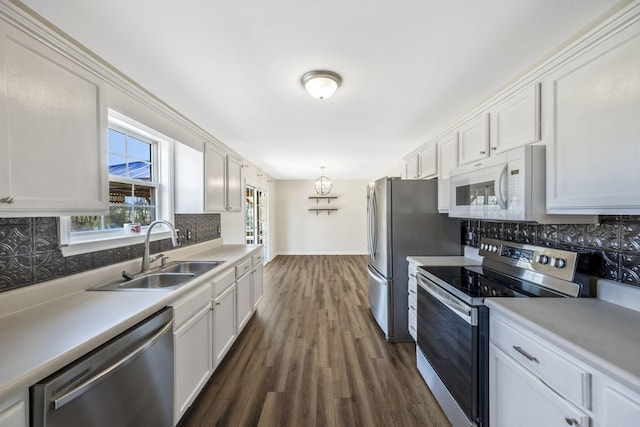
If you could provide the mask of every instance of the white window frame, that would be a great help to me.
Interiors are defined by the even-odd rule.
[[[155,164],[155,170],[158,175],[156,193],[156,219],[163,219],[172,222],[174,217],[173,204],[173,148],[174,140],[148,127],[113,110],[109,109],[109,127],[131,132],[157,142],[157,149],[152,160]],[[69,256],[142,243],[145,239],[147,227],[143,226],[140,235],[126,235],[123,229],[116,229],[71,233],[71,222],[69,216],[60,217],[60,246],[63,256]],[[170,230],[163,223],[153,228],[150,239],[153,241],[171,237]],[[118,181],[128,181],[119,177]]]

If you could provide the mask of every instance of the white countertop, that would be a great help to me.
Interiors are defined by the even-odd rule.
[[[477,266],[481,265],[482,261],[474,258],[462,256],[411,256],[406,259],[413,264],[424,266]]]
[[[599,299],[547,298],[490,298],[485,300],[487,306],[493,311],[505,314],[524,327],[579,360],[591,366],[634,391],[640,394],[640,313]]]
[[[177,253],[171,260],[227,261],[211,271],[196,277],[190,283],[172,291],[85,291],[84,289],[107,282],[103,281],[92,282],[85,276],[83,288],[48,301],[35,300],[33,304],[0,318],[0,402],[25,389],[63,367],[161,309],[228,268],[232,268],[235,262],[261,250],[261,246],[249,245],[225,245],[213,247],[207,245]],[[44,293],[51,293],[52,288],[66,289],[64,281],[73,281],[72,276],[41,284]],[[105,271],[116,276],[110,280],[116,280],[122,267],[115,265],[101,271],[95,277],[104,277]],[[26,297],[20,294],[18,299],[10,293],[5,296],[0,295],[0,302],[6,305],[17,300],[24,301]],[[24,292],[34,293],[34,288]]]

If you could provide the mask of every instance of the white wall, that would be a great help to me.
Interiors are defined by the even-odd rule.
[[[366,188],[368,180],[332,180],[333,187],[329,195],[339,197],[327,205],[327,201],[322,200],[318,203],[307,197],[317,195],[313,186],[314,180],[282,180],[276,182],[277,195],[274,200],[275,204],[276,248],[277,254],[325,254],[366,254],[366,217],[367,199]],[[329,215],[325,212],[315,213],[308,210],[315,207],[335,207],[339,209]]]

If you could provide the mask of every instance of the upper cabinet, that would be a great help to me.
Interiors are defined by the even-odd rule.
[[[238,160],[224,153],[213,144],[206,142],[204,146],[204,153],[180,143],[176,143],[174,148],[175,160],[175,213],[194,213],[232,211],[237,212],[242,210],[242,198],[241,177],[242,165]]]
[[[433,178],[437,176],[437,146],[434,142],[414,154],[405,159],[406,165],[406,179],[422,179]]]
[[[106,158],[107,112],[103,83],[98,77],[14,26],[0,20],[0,151],[0,216],[51,216],[77,214],[104,214],[108,205],[108,175]]]
[[[548,148],[547,191],[547,208],[552,213],[622,214],[640,214],[640,192],[637,187],[640,182],[640,20],[640,6],[636,5],[632,24],[622,16],[610,26],[603,29],[580,46],[581,53],[548,76],[544,81],[543,96],[545,120],[553,124],[545,129]]]
[[[442,213],[449,211],[450,193],[450,171],[458,166],[458,132],[452,132],[437,141],[437,149],[438,189],[438,211]]]
[[[226,155],[218,150],[213,144],[205,143],[204,160],[204,180],[205,184],[204,193],[205,212],[226,211],[226,197],[225,195],[226,181],[225,173],[226,169]]]
[[[479,160],[483,159],[489,156],[489,116],[486,112],[467,122],[458,129],[459,135],[459,165],[467,164]]]
[[[491,153],[498,153],[532,143],[540,140],[540,83],[527,87],[502,101],[490,109],[490,147]]]

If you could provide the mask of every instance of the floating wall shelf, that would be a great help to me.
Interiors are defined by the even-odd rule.
[[[309,196],[309,199],[315,199],[317,204],[318,204],[320,200],[327,200],[328,205],[330,203],[332,199],[336,199],[339,197],[337,196]]]
[[[309,211],[315,211],[317,216],[320,213],[318,212],[326,211],[329,216],[331,214],[331,212],[339,210],[336,208],[310,208]]]

